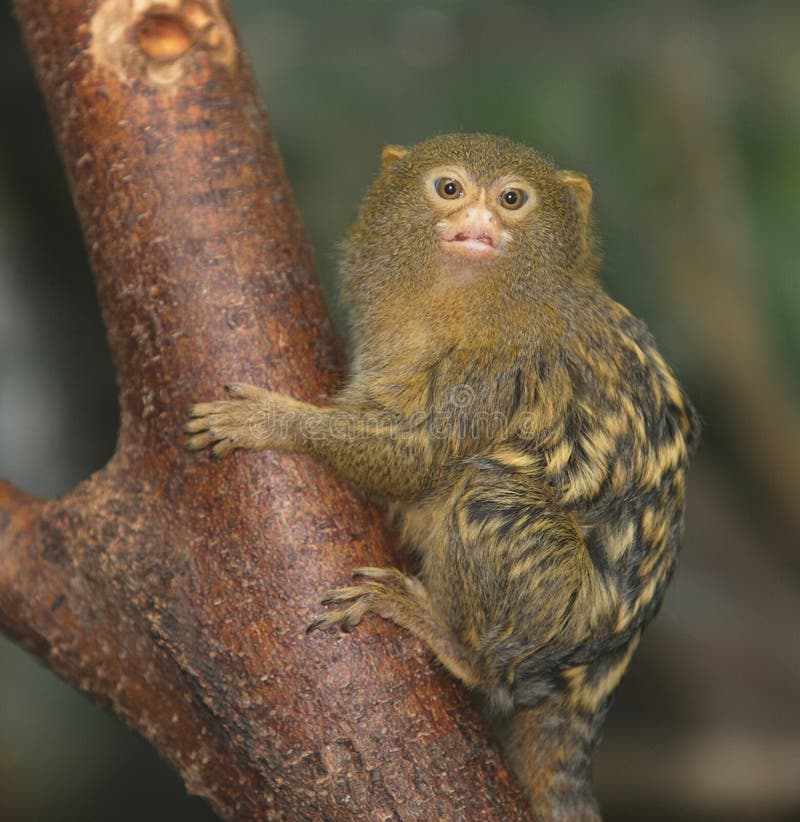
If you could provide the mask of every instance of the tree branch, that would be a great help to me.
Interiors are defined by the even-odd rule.
[[[215,396],[228,379],[258,383],[310,400],[334,390],[341,362],[336,336],[327,317],[286,177],[224,3],[213,0],[118,0],[48,3],[18,0],[15,6],[57,138],[89,251],[118,377],[122,423],[116,452],[107,466],[59,501],[38,501],[0,483],[0,627],[67,680],[140,732],[178,769],[191,792],[201,794],[225,818],[351,818],[522,819],[526,813],[519,794],[460,688],[432,665],[422,647],[387,623],[371,619],[352,636],[304,635],[324,593],[346,580],[354,566],[394,562],[378,514],[309,459],[269,453],[214,461],[184,452],[180,427],[190,401]]]

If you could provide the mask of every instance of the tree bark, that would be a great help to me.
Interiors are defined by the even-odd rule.
[[[190,402],[219,396],[226,380],[256,383],[313,401],[335,390],[341,367],[340,349],[313,273],[312,261],[278,152],[236,37],[228,7],[217,0],[15,1],[16,12],[44,95],[86,239],[118,377],[121,423],[117,450],[109,464],[60,500],[37,500],[0,482],[0,627],[54,671],[143,735],[180,772],[190,792],[204,796],[221,817],[235,819],[523,819],[525,803],[462,690],[433,664],[421,645],[388,623],[371,618],[350,635],[304,634],[324,595],[359,565],[396,564],[378,513],[308,458],[271,453],[239,455],[220,461],[184,451],[181,427]]]

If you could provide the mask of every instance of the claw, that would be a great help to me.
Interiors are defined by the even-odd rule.
[[[306,634],[309,634],[315,630],[327,630],[338,626],[344,633],[349,633],[352,628],[360,622],[362,616],[350,614],[349,609],[345,611],[333,611],[323,615],[314,620],[306,629]]]
[[[243,383],[230,383],[225,386],[226,391],[232,398],[240,399],[257,398],[263,394],[263,389],[259,388],[255,386]]]
[[[306,627],[305,632],[308,635],[322,626],[325,621],[324,616],[316,619],[310,624]]]

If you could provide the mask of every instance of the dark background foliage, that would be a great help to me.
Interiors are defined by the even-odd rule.
[[[534,145],[559,163],[591,174],[605,253],[604,278],[613,294],[649,322],[705,418],[704,441],[691,478],[686,548],[676,580],[621,689],[596,766],[597,788],[609,819],[786,820],[800,816],[800,555],[800,283],[798,279],[800,100],[800,8],[792,2],[543,2],[235,0],[232,5],[263,91],[312,240],[331,305],[335,307],[335,245],[375,169],[382,144],[413,142],[438,132],[476,130],[501,133]],[[113,373],[82,242],[43,109],[9,10],[0,20],[0,474],[35,494],[58,495],[102,465],[113,450],[117,421]],[[202,820],[210,816],[148,747],[7,642],[0,638],[0,818],[11,822],[120,819]]]

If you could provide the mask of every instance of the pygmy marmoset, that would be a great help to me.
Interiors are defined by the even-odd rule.
[[[343,286],[352,317],[352,356],[348,382],[327,407],[317,407],[261,388],[234,383],[228,399],[192,407],[188,446],[224,455],[235,449],[275,449],[313,454],[362,491],[383,499],[419,566],[414,578],[394,569],[360,568],[352,585],[333,592],[324,603],[334,607],[310,626],[351,628],[369,611],[392,620],[425,641],[442,664],[468,687],[480,691],[495,714],[506,717],[512,761],[541,819],[597,819],[590,781],[591,758],[612,696],[672,574],[681,541],[686,467],[698,427],[693,409],[643,323],[605,294],[595,277],[598,259],[591,217],[592,188],[584,175],[558,169],[530,148],[496,136],[455,134],[437,137],[410,148],[390,146],[383,151],[383,164],[344,243]]]

